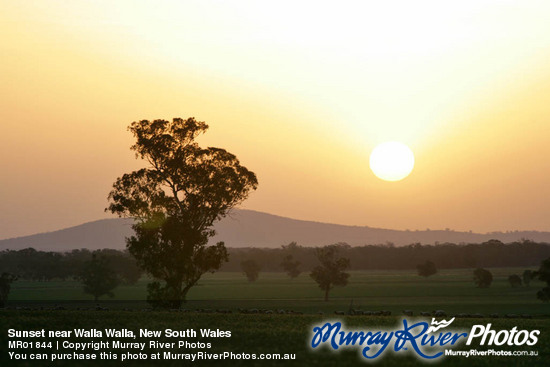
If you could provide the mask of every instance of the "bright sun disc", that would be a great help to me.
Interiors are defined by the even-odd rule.
[[[370,156],[370,168],[377,177],[383,180],[390,181],[398,181],[403,179],[409,175],[413,169],[414,165],[414,154],[408,146],[399,142],[391,141],[393,142],[386,142],[379,145],[373,150]]]

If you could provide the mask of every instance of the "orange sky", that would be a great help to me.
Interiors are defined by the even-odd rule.
[[[132,142],[126,126],[134,120],[193,116],[211,125],[200,143],[227,148],[259,176],[259,187],[243,207],[295,218],[397,229],[445,228],[480,231],[527,229],[550,230],[550,36],[550,3],[543,1],[462,1],[452,5],[442,1],[346,2],[336,2],[180,1],[12,1],[0,2],[0,164],[0,238],[53,230],[109,216],[103,212],[112,182],[123,173],[141,166],[129,149]],[[367,162],[374,146],[389,139],[406,143],[415,153],[416,165],[411,175],[401,182],[384,182],[372,175]]]

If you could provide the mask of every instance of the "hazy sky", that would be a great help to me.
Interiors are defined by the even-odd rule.
[[[54,1],[0,1],[0,238],[53,230],[105,217],[106,197],[115,178],[142,165],[129,150],[133,138],[125,128],[134,120],[193,116],[211,125],[201,144],[226,148],[258,175],[259,187],[242,206],[292,218],[400,229],[446,228],[479,231],[526,229],[550,230],[550,1],[436,1],[308,2],[286,1]],[[369,154],[376,145],[389,139],[404,142],[415,152],[416,166],[409,177],[399,182],[380,181],[369,169]]]

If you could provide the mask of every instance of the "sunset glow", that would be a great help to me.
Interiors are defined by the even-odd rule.
[[[258,175],[259,187],[243,207],[289,217],[335,223],[401,229],[448,228],[479,231],[527,229],[549,230],[550,204],[550,165],[549,125],[550,61],[550,2],[468,1],[451,3],[438,1],[332,2],[184,1],[105,1],[81,2],[56,0],[48,1],[1,1],[0,8],[1,97],[0,102],[2,177],[0,192],[0,238],[58,229],[109,216],[103,211],[111,184],[118,175],[141,166],[128,149],[132,142],[126,127],[135,120],[193,116],[211,127],[199,143],[227,149]],[[417,161],[412,174],[395,185],[374,176],[369,167],[369,155],[380,142],[396,140],[408,144]]]

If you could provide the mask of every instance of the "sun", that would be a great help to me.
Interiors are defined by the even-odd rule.
[[[409,175],[413,170],[415,161],[413,152],[411,150],[408,146],[402,143],[394,141],[382,143],[375,147],[370,156],[370,167],[374,174],[379,178],[386,181],[398,181],[403,179]]]

